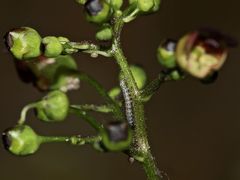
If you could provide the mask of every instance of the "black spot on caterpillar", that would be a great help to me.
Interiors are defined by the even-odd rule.
[[[134,126],[134,121],[133,106],[131,97],[130,92],[127,86],[125,81],[123,80],[120,81],[120,85],[122,92],[123,96],[125,105],[125,112],[127,121],[130,126]]]

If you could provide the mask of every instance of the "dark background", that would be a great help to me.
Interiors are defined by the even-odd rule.
[[[218,80],[215,84],[206,86],[191,78],[184,81],[165,85],[146,107],[147,121],[151,146],[157,162],[160,169],[168,173],[172,180],[240,180],[240,111],[239,107],[240,95],[240,86],[239,81],[240,73],[239,48],[231,51],[227,62],[221,72]],[[164,0],[160,11],[154,15],[142,17],[130,24],[126,25],[123,35],[123,42],[124,50],[131,63],[143,64],[151,80],[159,73],[160,69],[155,56],[156,49],[160,41],[167,37],[177,38],[189,31],[202,27],[214,27],[239,39],[240,35],[239,15],[239,0],[220,1],[216,0],[203,0],[199,1],[187,0]],[[125,155],[112,153],[106,154],[97,153],[90,147],[75,147],[63,144],[49,144],[41,147],[37,154],[27,157],[16,157],[6,152],[0,145],[0,180],[7,180],[23,179],[28,180],[73,180],[78,179],[91,180],[100,179],[105,180],[137,179],[142,180],[146,179],[143,171],[137,163],[130,165]],[[29,26],[38,30],[43,36],[50,35],[59,35],[66,36],[75,41],[93,39],[95,27],[86,22],[81,8],[72,0],[65,1],[53,0],[38,0],[33,1],[27,0],[15,0],[7,1],[1,0],[0,7],[0,34],[1,38],[10,28],[22,26]],[[39,99],[43,95],[32,87],[21,82],[18,78],[11,57],[6,51],[2,42],[0,46],[0,80],[1,84],[0,95],[1,118],[0,127],[1,131],[17,122],[21,108],[28,103]],[[80,69],[85,71],[94,76],[108,89],[117,84],[118,69],[114,61],[102,58],[92,59],[87,55],[75,55],[78,60]],[[29,122],[39,134],[54,135],[64,135],[79,134],[88,135],[93,133],[82,120],[71,117],[65,123],[55,124],[45,124],[37,121],[33,115],[29,114]],[[102,102],[93,90],[83,84],[80,91],[70,93],[72,101],[76,103],[85,103]]]

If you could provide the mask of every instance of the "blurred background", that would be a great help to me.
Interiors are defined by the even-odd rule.
[[[220,77],[216,83],[206,86],[191,78],[181,82],[165,84],[151,101],[146,106],[147,122],[149,133],[150,143],[157,162],[160,169],[168,174],[171,180],[240,180],[240,85],[239,80],[240,74],[239,47],[232,50],[225,66],[220,73]],[[125,27],[122,39],[125,52],[130,62],[144,65],[150,79],[154,79],[161,69],[155,57],[156,51],[160,41],[168,37],[177,38],[190,31],[202,27],[211,27],[216,28],[239,39],[240,35],[240,22],[238,18],[240,14],[240,1],[234,0],[223,1],[215,0],[203,0],[199,1],[185,0],[163,0],[160,11],[153,15],[141,17]],[[98,153],[88,146],[80,147],[75,147],[65,144],[50,144],[42,146],[36,155],[25,157],[15,157],[7,152],[0,145],[0,164],[1,170],[0,179],[5,180],[23,179],[28,180],[73,180],[77,179],[90,180],[100,179],[107,180],[137,179],[142,180],[146,179],[143,171],[138,163],[129,164],[125,155],[113,153]],[[82,8],[72,0],[65,1],[53,0],[45,0],[37,1],[23,0],[19,1],[15,0],[7,1],[2,0],[0,6],[0,34],[1,38],[10,29],[22,26],[29,26],[38,30],[42,36],[52,35],[69,37],[72,41],[92,40],[96,27],[86,22]],[[0,82],[2,82],[0,92],[0,130],[2,131],[16,123],[22,107],[30,102],[36,101],[44,95],[31,86],[22,83],[18,77],[11,57],[7,52],[2,41],[0,45]],[[117,85],[118,68],[114,62],[104,58],[92,59],[87,55],[79,54],[75,56],[81,69],[95,77],[108,89]],[[46,124],[39,122],[31,112],[28,117],[28,122],[39,134],[52,135],[71,135],[76,134],[89,135],[94,132],[82,120],[70,116],[66,122],[58,124]],[[102,101],[91,88],[83,84],[81,90],[69,93],[73,103],[98,103]]]

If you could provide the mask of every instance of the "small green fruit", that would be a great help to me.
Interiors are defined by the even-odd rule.
[[[176,42],[173,40],[168,39],[164,41],[159,47],[157,51],[157,57],[160,64],[167,68],[175,68],[176,66],[176,58],[175,56]]]
[[[87,13],[87,19],[90,23],[91,22],[99,24],[106,22],[108,19],[109,21],[110,13],[111,13],[110,9],[110,5],[103,0],[88,0],[85,4],[85,9]]]
[[[29,27],[20,27],[22,28],[15,29],[7,33],[7,34],[5,37],[5,41],[7,46],[9,50],[13,55],[16,59],[20,60],[24,60],[34,58],[40,56],[41,54],[40,45],[41,47],[41,38],[37,31]]]
[[[26,125],[18,125],[13,128],[8,129],[2,134],[2,138],[5,149],[15,155],[22,156],[29,155],[34,153],[38,150],[41,143],[41,140],[37,134],[36,134],[32,128]]]
[[[120,151],[127,150],[132,142],[132,134],[131,130],[128,126],[127,123],[119,122],[115,122],[108,124],[108,126],[104,129],[103,129],[101,133],[102,137],[102,141],[105,148],[110,151]]]
[[[63,51],[63,47],[58,38],[53,36],[48,36],[44,38],[43,38],[42,42],[44,46],[44,55],[49,58],[55,57],[59,56],[62,52]]]
[[[65,93],[56,90],[49,93],[41,100],[39,105],[37,106],[36,111],[38,119],[39,119],[46,122],[59,122],[65,120],[66,116],[68,115],[69,105],[69,101],[67,96]]]

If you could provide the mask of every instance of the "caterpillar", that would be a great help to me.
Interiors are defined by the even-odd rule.
[[[125,109],[126,119],[129,125],[133,127],[134,125],[134,120],[133,105],[129,89],[126,84],[125,80],[120,80],[120,85],[122,92],[124,100],[125,105]]]

